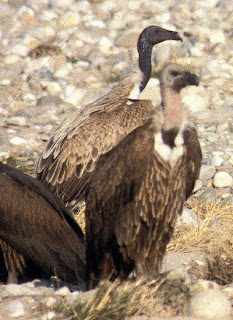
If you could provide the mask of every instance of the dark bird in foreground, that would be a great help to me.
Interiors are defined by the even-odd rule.
[[[140,93],[145,87],[151,75],[151,55],[153,46],[166,40],[183,40],[177,32],[171,31],[155,26],[150,26],[143,30],[139,37],[137,45],[139,57],[139,69],[138,67],[115,86],[109,93],[97,100],[81,108],[72,116],[67,119],[55,132],[49,141],[37,164],[37,178],[47,185],[59,195],[64,201],[83,200],[83,196],[82,191],[89,174],[95,167],[96,163],[101,155],[109,151],[121,141],[126,135],[145,122],[153,109],[150,105],[140,105],[132,103],[132,99],[137,99]]]
[[[60,280],[70,283],[77,284],[84,283],[86,278],[85,249],[84,236],[80,228],[69,212],[64,206],[60,199],[48,190],[37,180],[23,173],[0,162],[0,244],[2,248],[5,263],[8,273],[8,281],[13,282],[17,282],[18,276],[26,271],[28,264],[32,265],[35,270],[42,273],[48,277],[56,275]]]
[[[180,93],[181,89],[189,85],[198,85],[199,81],[197,76],[189,72],[182,66],[175,64],[170,64],[162,71],[160,79],[162,102],[158,110],[154,109],[154,113],[147,122],[130,133],[117,145],[110,151],[100,157],[86,185],[86,222],[87,266],[89,282],[89,288],[95,287],[99,280],[112,276],[119,276],[126,279],[132,272],[138,276],[154,276],[158,274],[167,245],[172,235],[177,216],[181,214],[184,202],[190,196],[199,173],[201,162],[201,151],[196,130],[187,120],[181,101]],[[138,109],[152,103],[146,100],[138,100],[133,102]]]

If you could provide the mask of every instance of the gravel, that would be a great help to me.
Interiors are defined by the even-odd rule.
[[[5,0],[0,3],[0,125],[0,161],[16,155],[24,159],[21,163],[33,169],[53,130],[80,106],[96,99],[108,91],[132,63],[137,63],[136,41],[139,33],[144,27],[153,24],[179,31],[184,35],[183,43],[171,42],[164,43],[155,48],[153,54],[154,71],[151,80],[141,97],[151,99],[157,104],[159,100],[159,85],[156,76],[159,69],[169,60],[190,65],[193,71],[200,75],[200,85],[196,88],[186,88],[183,93],[183,102],[191,114],[199,135],[203,153],[203,162],[200,176],[195,188],[195,196],[206,200],[216,198],[233,201],[233,127],[232,122],[233,108],[233,57],[232,53],[233,45],[232,29],[233,17],[233,2],[229,0],[192,1],[188,0],[172,4],[168,1],[140,0],[119,1],[109,0],[88,1],[60,0],[43,0],[33,1]],[[65,297],[70,301],[81,297],[67,287],[57,290],[49,283],[43,283],[39,286],[33,282],[14,287],[0,285],[0,315],[6,319],[16,318],[25,319],[53,319],[57,315],[52,311],[38,315],[37,308],[43,299],[52,304]],[[197,225],[196,213],[185,209],[182,216],[183,222]],[[202,305],[210,293],[209,289],[202,294]],[[232,299],[232,287],[225,293]],[[195,303],[194,297],[190,305],[190,311]],[[227,305],[226,298],[222,296],[222,303]],[[21,296],[17,295],[17,290],[21,291]],[[190,315],[196,315],[193,310]]]

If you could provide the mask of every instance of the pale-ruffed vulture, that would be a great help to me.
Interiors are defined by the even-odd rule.
[[[185,200],[190,196],[199,173],[202,155],[197,133],[194,127],[187,119],[184,108],[181,103],[180,90],[189,85],[198,85],[199,81],[197,76],[187,71],[185,67],[175,64],[169,64],[163,70],[160,77],[161,94],[162,98],[161,105],[158,109],[154,108],[154,113],[147,122],[133,131],[111,150],[100,157],[89,177],[85,187],[86,213],[86,223],[87,265],[89,282],[88,287],[94,288],[100,279],[118,276],[126,279],[132,272],[138,277],[143,275],[153,277],[158,274],[167,245],[172,235],[177,216],[181,213]],[[132,102],[137,109],[147,108],[147,104],[153,109],[152,103],[148,100],[136,100]]]
[[[119,143],[125,136],[136,128],[142,125],[147,119],[149,114],[153,112],[153,107],[149,104],[142,105],[131,103],[130,99],[137,99],[140,93],[145,87],[151,75],[151,55],[153,46],[166,40],[183,40],[177,32],[171,31],[155,26],[149,26],[143,30],[139,37],[137,45],[139,57],[139,67],[137,67],[135,72],[132,72],[116,85],[112,89],[109,93],[97,100],[81,108],[66,120],[55,132],[49,141],[37,164],[37,178],[54,191],[66,202],[83,200],[84,195],[82,192],[85,187],[85,182],[88,178],[89,173],[94,170],[96,163],[101,155],[109,151]]]

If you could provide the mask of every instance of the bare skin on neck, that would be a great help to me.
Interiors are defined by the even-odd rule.
[[[180,91],[175,90],[169,87],[167,87],[163,85],[161,85],[161,90],[162,104],[164,117],[163,124],[163,129],[164,131],[168,131],[176,128],[178,129],[181,125],[183,117],[183,109],[181,101]]]

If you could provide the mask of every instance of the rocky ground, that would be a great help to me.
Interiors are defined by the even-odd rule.
[[[144,27],[153,24],[179,31],[185,38],[181,44],[176,42],[164,43],[156,47],[153,54],[154,70],[153,77],[141,97],[152,99],[155,103],[159,103],[159,93],[157,71],[168,61],[175,61],[185,64],[200,76],[200,85],[196,88],[185,88],[183,95],[183,102],[190,111],[197,128],[203,152],[203,163],[200,177],[196,187],[196,196],[205,199],[218,198],[233,204],[233,126],[232,122],[233,108],[233,87],[232,83],[233,73],[233,2],[229,0],[220,0],[197,1],[187,0],[175,3],[165,0],[117,0],[76,0],[0,0],[0,159],[33,174],[38,157],[55,128],[78,107],[93,100],[107,92],[120,78],[129,66],[137,62],[136,42],[139,34]],[[41,311],[40,304],[51,306],[58,300],[79,299],[81,293],[77,292],[72,293],[65,287],[55,292],[52,284],[39,281],[18,286],[0,286],[0,319],[16,318],[23,319],[52,319],[56,317],[55,311]],[[225,295],[232,299],[232,285],[224,289]]]

